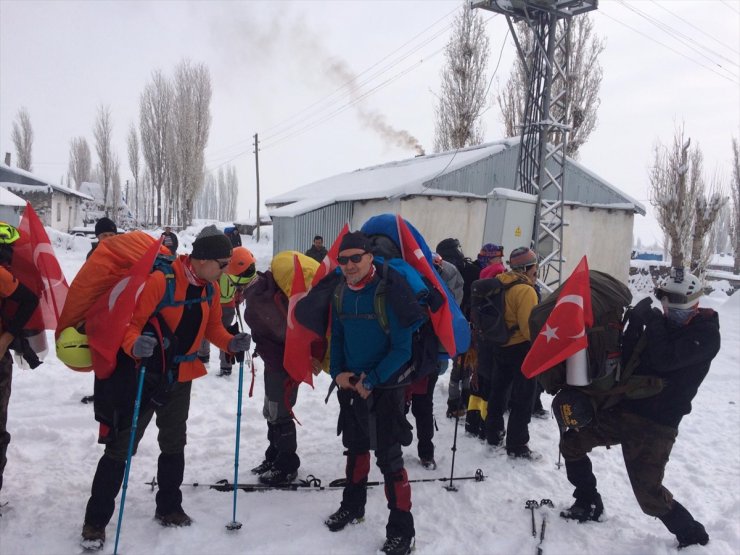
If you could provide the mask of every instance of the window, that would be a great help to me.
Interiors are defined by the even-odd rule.
[[[61,221],[61,210],[62,208],[61,203],[60,201],[57,205],[57,208],[56,221],[59,222]]]

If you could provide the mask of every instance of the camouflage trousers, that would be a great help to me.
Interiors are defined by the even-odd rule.
[[[621,444],[624,461],[634,494],[643,512],[649,515],[660,517],[669,512],[673,505],[673,495],[663,485],[665,468],[678,433],[677,428],[669,427],[621,410],[618,407],[598,414],[594,423],[578,431],[569,429],[561,438],[560,448],[566,463],[569,479],[576,488],[591,487],[595,490],[596,479],[590,469],[591,465],[587,454],[595,447]]]

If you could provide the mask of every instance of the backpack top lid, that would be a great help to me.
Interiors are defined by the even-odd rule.
[[[389,238],[400,252],[400,242],[395,214],[386,213],[369,218],[361,227],[361,231],[369,236],[376,235],[383,235]],[[408,220],[404,219],[404,221],[408,227],[431,268],[433,263],[431,251],[424,238],[420,233]]]

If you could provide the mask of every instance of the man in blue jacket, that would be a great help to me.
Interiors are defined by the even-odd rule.
[[[346,234],[340,245],[338,260],[343,276],[331,305],[331,347],[330,372],[338,387],[340,410],[338,425],[346,452],[346,483],[340,508],[324,522],[331,531],[339,531],[348,524],[363,521],[366,499],[366,487],[370,464],[370,449],[375,450],[377,464],[383,474],[390,513],[386,530],[386,541],[380,551],[390,555],[406,555],[413,549],[415,532],[411,506],[411,491],[402,456],[402,445],[410,444],[412,435],[404,414],[404,393],[411,355],[413,328],[402,326],[392,303],[386,303],[384,312],[388,323],[380,322],[375,308],[376,292],[382,279],[374,265],[368,237],[360,231]]]

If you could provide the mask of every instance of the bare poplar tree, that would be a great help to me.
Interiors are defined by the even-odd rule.
[[[118,157],[115,153],[111,153],[111,199],[105,203],[112,207],[112,219],[118,223],[121,223],[119,211],[121,207],[121,189],[120,166],[120,162]]]
[[[566,86],[571,111],[566,121],[570,125],[566,155],[576,158],[580,148],[588,139],[597,124],[597,111],[600,104],[599,94],[603,73],[599,58],[605,47],[605,41],[595,33],[593,19],[588,13],[572,18],[567,83],[555,82],[553,96],[559,94],[558,87]],[[528,80],[526,65],[518,56],[514,67],[505,85],[498,91],[497,98],[502,115],[506,137],[519,136],[527,96]],[[533,53],[536,45],[533,35],[525,23],[518,23],[517,28],[522,50],[526,53]],[[559,26],[557,32],[562,34],[564,27]],[[559,59],[556,63],[563,64],[565,60]],[[562,114],[556,114],[560,120]]]
[[[740,150],[737,139],[732,138],[733,160],[733,168],[731,188],[732,204],[731,229],[731,240],[733,248],[734,258],[734,266],[733,273],[737,275],[740,274]]]
[[[192,222],[194,202],[204,183],[204,151],[208,141],[211,121],[210,104],[212,93],[209,69],[203,64],[195,64],[185,59],[176,67],[174,79],[173,132],[177,173],[177,183],[179,187],[180,220],[183,225],[188,225]]]
[[[693,222],[695,189],[693,180],[700,174],[692,170],[691,160],[696,158],[696,147],[690,155],[690,139],[685,138],[683,125],[675,131],[672,148],[670,150],[658,143],[654,150],[654,163],[649,173],[650,187],[650,201],[656,210],[657,221],[670,241],[671,266],[682,269],[685,265],[684,260],[687,254],[685,249],[690,236]]]
[[[713,246],[717,231],[717,219],[721,209],[725,205],[727,200],[723,193],[722,181],[716,175],[710,183],[709,190],[705,191],[703,179],[698,180],[699,187],[694,200],[694,220],[691,238],[691,256],[690,269],[694,273],[703,277],[713,252]]]
[[[486,102],[487,85],[486,74],[489,52],[489,42],[482,17],[466,0],[454,21],[452,35],[445,49],[446,65],[441,72],[442,86],[441,93],[435,111],[436,116],[435,133],[435,152],[461,148],[482,143],[483,136],[481,116]]]
[[[170,122],[172,99],[172,87],[161,71],[157,70],[153,73],[151,81],[145,86],[140,98],[140,125],[142,149],[152,186],[156,192],[156,208],[155,213],[157,225],[162,225],[162,188],[165,182],[167,166],[167,139],[170,132]]]
[[[17,167],[27,171],[32,171],[32,157],[33,131],[29,113],[26,107],[22,107],[18,112],[13,123],[11,137],[15,147],[17,162]]]
[[[112,121],[109,107],[101,105],[98,109],[98,112],[94,127],[94,133],[96,150],[98,157],[98,164],[102,179],[104,204],[106,216],[108,215],[109,199],[108,193],[113,169],[113,158],[111,149],[112,133]]]
[[[76,190],[79,190],[81,184],[90,180],[92,163],[91,152],[85,137],[75,137],[70,142],[70,155],[68,173],[74,181]]]
[[[139,185],[140,163],[140,151],[138,135],[135,125],[131,123],[127,140],[127,149],[129,168],[132,173],[134,181],[134,190],[133,194],[134,200],[134,217],[137,225],[139,221]],[[128,195],[127,200],[128,203]]]

